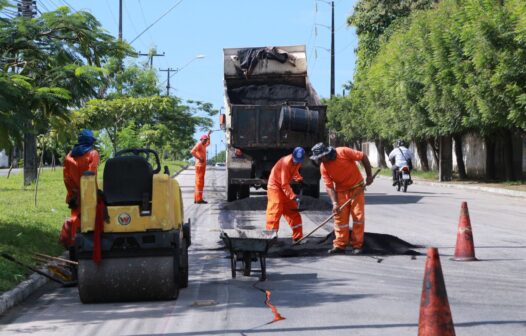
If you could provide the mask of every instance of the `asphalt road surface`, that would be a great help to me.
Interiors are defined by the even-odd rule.
[[[224,201],[225,170],[212,168],[207,171],[205,193],[208,205],[193,205],[193,169],[183,171],[177,178],[181,183],[185,204],[185,216],[192,220],[192,245],[190,249],[190,284],[175,301],[101,304],[80,304],[76,288],[60,288],[50,285],[0,320],[0,335],[230,335],[417,335],[424,269],[426,246],[436,246],[439,250],[450,306],[457,335],[526,335],[526,199],[485,193],[413,184],[406,193],[396,192],[387,179],[378,179],[366,192],[366,244],[379,237],[379,242],[393,242],[408,248],[407,254],[398,255],[326,256],[325,249],[331,242],[324,239],[332,229],[329,224],[301,247],[290,247],[291,228],[282,220],[279,234],[280,240],[267,261],[267,282],[258,282],[257,276],[246,277],[239,273],[232,279],[229,259],[219,235],[221,229],[236,228],[259,230],[264,227],[266,195],[253,190],[251,198],[230,203]],[[454,262],[449,259],[454,253],[461,201],[468,201],[477,262]],[[306,200],[308,210],[302,213],[306,233],[331,213],[323,200]],[[265,302],[265,293],[261,290],[269,290],[271,302],[284,319],[271,323],[275,316]]]

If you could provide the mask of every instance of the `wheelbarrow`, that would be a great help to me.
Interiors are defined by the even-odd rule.
[[[260,231],[252,230],[242,230],[228,229],[221,232],[220,236],[230,253],[232,278],[236,278],[236,271],[242,271],[244,276],[250,276],[251,272],[260,272],[260,281],[266,280],[266,258],[268,250],[277,239],[277,235],[275,231],[270,231],[264,230]],[[252,261],[256,261],[259,259],[260,263],[260,269],[252,270]],[[241,263],[241,269],[236,267],[239,260]]]

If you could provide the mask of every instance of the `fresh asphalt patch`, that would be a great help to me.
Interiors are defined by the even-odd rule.
[[[298,245],[292,245],[291,238],[278,238],[278,241],[270,247],[267,256],[273,258],[283,258],[313,256],[328,256],[328,250],[332,248],[332,241],[335,239],[334,232],[332,232],[325,237],[310,237],[305,239],[305,243]],[[420,248],[420,246],[414,245],[395,236],[387,234],[371,233],[366,232],[364,235],[364,246],[360,255],[373,255],[377,256],[402,255],[422,255],[421,253],[414,250],[416,248]],[[352,249],[348,248],[348,256],[355,256],[350,253]]]

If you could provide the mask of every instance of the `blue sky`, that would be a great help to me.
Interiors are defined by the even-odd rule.
[[[141,32],[173,6],[178,4],[174,9],[132,44],[135,49],[145,53],[152,47],[156,47],[159,53],[165,52],[166,56],[154,58],[154,68],[185,68],[171,78],[172,94],[182,98],[210,102],[217,108],[223,106],[223,48],[306,44],[310,78],[320,97],[328,97],[330,92],[330,30],[326,26],[330,26],[331,15],[330,6],[325,0],[266,0],[262,1],[244,0],[123,0],[123,37],[128,41],[135,39]],[[347,28],[346,19],[351,13],[357,0],[335,0],[335,73],[336,93],[341,94],[343,84],[352,79],[355,63],[354,51],[357,45],[357,39],[354,28]],[[75,10],[83,10],[91,12],[109,32],[116,36],[118,32],[118,0],[38,0],[37,5],[40,11],[50,10],[67,4]],[[213,132],[209,155],[214,155],[216,144],[219,152],[223,147],[224,132]],[[197,59],[188,64],[197,55],[205,55],[204,59]],[[166,80],[166,72],[160,72],[161,81]],[[197,131],[196,139],[204,132]]]

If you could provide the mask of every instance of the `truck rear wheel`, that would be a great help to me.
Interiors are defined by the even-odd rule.
[[[319,198],[320,193],[319,182],[315,184],[311,184],[304,186],[304,189],[303,194],[314,198]]]
[[[247,198],[250,196],[250,186],[246,185],[242,185],[238,186],[238,199],[242,199]]]
[[[237,198],[238,186],[230,183],[230,171],[227,167],[226,174],[226,192],[227,200],[228,202],[235,201]]]
[[[227,200],[228,202],[235,201],[237,198],[237,192],[238,186],[233,184],[227,184],[226,192],[227,194]]]

